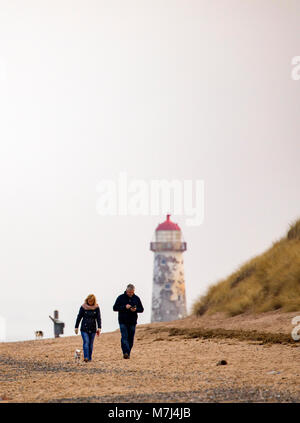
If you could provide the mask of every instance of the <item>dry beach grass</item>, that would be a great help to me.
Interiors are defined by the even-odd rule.
[[[193,307],[193,311],[196,315],[211,314],[218,312],[224,312],[232,316],[247,312],[258,313],[276,310],[281,310],[287,312],[297,311],[300,307],[300,219],[297,219],[290,227],[285,236],[278,240],[272,243],[272,246],[262,253],[252,258],[243,264],[227,277],[210,286],[205,295],[201,296],[195,303]]]
[[[291,320],[297,313],[282,313],[278,311],[255,315],[244,315],[227,318],[221,313],[207,317],[191,317],[177,321],[137,326],[135,345],[130,360],[123,360],[120,347],[120,335],[118,331],[102,334],[95,342],[93,362],[75,364],[73,358],[74,350],[81,346],[81,337],[77,336],[63,338],[0,344],[0,397],[3,402],[196,402],[300,402],[299,365],[300,344],[291,340],[290,333],[292,329]],[[267,339],[256,337],[257,333],[268,334]],[[226,360],[228,365],[216,365],[221,360]],[[270,334],[277,335],[273,339]]]

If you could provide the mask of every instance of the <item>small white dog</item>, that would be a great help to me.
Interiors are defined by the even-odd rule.
[[[79,363],[81,355],[81,350],[77,349],[76,349],[74,354],[74,358],[76,363]]]

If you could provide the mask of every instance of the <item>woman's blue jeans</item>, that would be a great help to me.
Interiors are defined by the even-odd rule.
[[[93,346],[94,340],[96,333],[90,333],[82,331],[81,332],[81,333],[83,341],[83,348],[84,358],[89,360],[90,362],[92,358]]]
[[[136,326],[135,324],[126,324],[120,323],[121,341],[121,347],[124,355],[126,352],[129,356],[133,345],[135,332]]]

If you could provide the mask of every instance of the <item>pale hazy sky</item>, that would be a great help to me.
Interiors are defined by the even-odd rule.
[[[300,104],[300,82],[291,79],[291,59],[300,55],[300,4],[298,0],[108,0],[50,0],[0,0],[0,314],[7,319],[7,340],[32,338],[34,330],[43,329],[46,336],[53,336],[49,315],[57,308],[66,324],[65,334],[71,336],[78,308],[87,294],[94,292],[101,307],[104,331],[117,329],[117,314],[112,311],[112,303],[128,282],[133,282],[146,310],[138,322],[150,322],[153,258],[149,247],[155,228],[166,216],[102,217],[96,213],[97,183],[102,179],[117,179],[120,171],[126,171],[129,178],[149,180],[156,179],[203,179],[205,184],[205,219],[200,227],[185,226],[185,216],[176,216],[175,220],[181,227],[189,248],[184,256],[188,307],[213,283],[226,276],[251,257],[261,252],[286,233],[290,222],[300,216],[300,168],[299,164]]]

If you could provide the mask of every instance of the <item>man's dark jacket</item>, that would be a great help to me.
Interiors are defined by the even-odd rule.
[[[137,319],[138,317],[137,313],[143,313],[144,309],[140,299],[137,295],[133,294],[131,298],[126,294],[125,290],[124,293],[118,296],[113,307],[113,311],[118,311],[118,319],[119,323],[128,324],[132,325],[137,323]],[[130,309],[126,309],[126,304],[129,304],[136,307],[136,311],[131,311]]]

